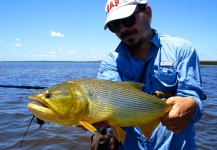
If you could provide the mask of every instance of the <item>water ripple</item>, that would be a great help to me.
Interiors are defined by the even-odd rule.
[[[26,138],[23,143],[21,148],[19,148],[20,141],[21,141],[32,117],[32,114],[27,110],[28,96],[32,93],[31,90],[19,89],[10,89],[0,88],[0,97],[1,101],[0,106],[0,132],[1,138],[0,149],[38,150],[39,149],[47,150],[54,149],[70,149],[79,150],[90,149],[90,138],[92,134],[90,132],[86,132],[76,127],[69,127],[45,123],[39,130],[39,125],[35,122],[32,123],[30,127]],[[19,85],[42,86],[50,86],[63,81],[72,79],[74,78],[95,77],[99,67],[99,63],[76,63],[64,62],[60,63],[56,62],[51,63],[47,62],[32,62],[26,63],[24,62],[16,63],[5,62],[0,64],[0,85]],[[217,78],[217,66],[206,66],[201,68],[201,71],[203,79],[203,87],[208,98],[204,102],[205,111],[203,116],[199,122],[195,124],[196,134],[195,140],[199,149],[208,150],[217,148],[216,138],[217,140],[217,129],[216,131],[217,123],[217,94],[216,90],[217,84],[216,80]]]

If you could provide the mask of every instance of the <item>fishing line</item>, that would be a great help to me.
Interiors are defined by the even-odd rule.
[[[23,142],[25,138],[29,128],[35,116],[33,114],[33,116],[28,126],[26,131],[20,144],[20,148],[21,147]]]
[[[35,117],[34,114],[28,126],[26,131],[20,144],[20,148],[21,147],[23,142],[25,138],[29,128],[32,122]],[[44,123],[44,121],[39,119],[39,118],[36,117],[36,122],[40,125],[38,129],[40,129]],[[35,132],[34,131],[34,133],[35,133]],[[32,133],[32,135],[33,135],[33,134]]]
[[[35,117],[34,114],[28,126],[23,138],[20,144],[20,148],[21,147],[23,142],[25,138],[29,128],[32,122]],[[40,125],[38,129],[40,129],[45,122],[42,120],[36,117],[36,123]],[[32,88],[30,89],[32,93],[34,93],[34,89]]]
[[[42,120],[38,118],[33,115],[33,116],[30,122],[24,135],[22,140],[17,142],[13,145],[10,147],[10,149],[14,147],[18,144],[20,143],[20,149],[22,145],[22,144],[26,138],[28,138],[32,136],[36,133],[36,131],[42,127],[45,122]],[[32,86],[20,86],[4,85],[0,85],[0,87],[9,88],[17,88],[30,89],[33,94],[34,92],[34,90],[37,89],[43,89],[47,87]],[[40,125],[38,129],[27,137],[26,136],[28,131],[31,124],[34,119],[35,117],[36,119],[36,121],[35,122]]]
[[[23,141],[28,138],[34,135],[38,130],[39,129],[42,127],[45,122],[42,120],[38,118],[33,115],[33,116],[30,122],[24,135],[22,140],[19,141],[15,143],[15,144],[10,147],[10,149],[14,147],[20,143],[20,148],[21,148]],[[38,129],[34,132],[33,133],[26,137],[26,135],[32,122],[34,119],[35,117],[36,119],[36,121],[35,122],[40,125]]]

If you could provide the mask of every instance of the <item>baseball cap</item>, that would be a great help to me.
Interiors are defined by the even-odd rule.
[[[113,20],[115,20],[125,18],[130,16],[135,11],[137,4],[147,4],[147,0],[108,0],[106,6],[105,5],[105,10],[107,17],[107,18],[104,25],[104,30],[107,29],[107,23]]]

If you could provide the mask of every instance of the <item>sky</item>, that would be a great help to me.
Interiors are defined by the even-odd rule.
[[[105,55],[111,50],[116,48],[120,41],[115,34],[103,29],[106,17],[105,12],[105,5],[107,0],[88,1],[74,0],[0,0],[0,61],[85,61],[95,61],[102,60]],[[200,60],[217,60],[217,12],[216,8],[217,4],[217,0],[147,0],[152,9],[153,16],[151,26],[160,34],[167,34],[184,38],[190,41],[195,46]]]

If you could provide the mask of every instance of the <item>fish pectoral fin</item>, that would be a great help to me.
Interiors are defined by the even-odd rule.
[[[150,140],[150,136],[153,131],[155,130],[158,125],[159,125],[160,121],[161,120],[157,119],[155,120],[154,120],[150,122],[149,122],[146,124],[138,127],[140,127],[140,128],[147,140]]]
[[[109,126],[111,127],[113,132],[115,136],[120,143],[121,141],[123,145],[125,140],[126,134],[125,130],[120,127],[114,126]]]
[[[86,121],[79,121],[79,123],[85,127],[87,129],[92,132],[95,132],[97,129],[89,123]]]

